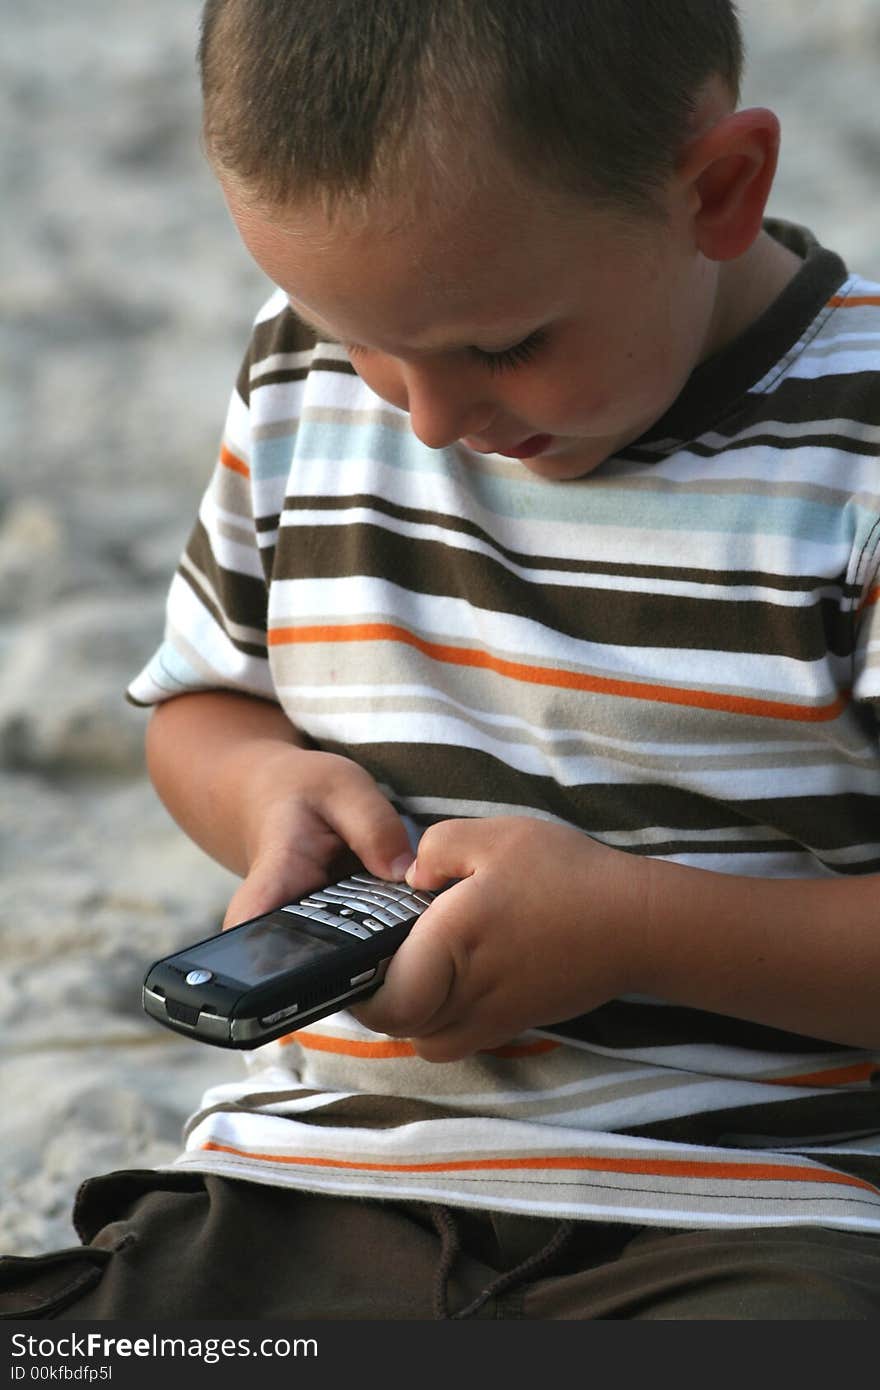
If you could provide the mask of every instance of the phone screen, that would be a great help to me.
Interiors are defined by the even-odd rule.
[[[338,945],[309,934],[293,922],[289,924],[269,918],[222,934],[199,947],[197,958],[179,957],[181,965],[209,969],[219,974],[230,976],[247,985],[253,985],[339,949]]]

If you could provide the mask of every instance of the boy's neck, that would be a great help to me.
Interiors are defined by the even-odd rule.
[[[803,262],[796,254],[763,231],[748,252],[734,261],[726,262],[721,269],[715,319],[710,337],[712,355],[737,339],[766,312],[802,268]]]

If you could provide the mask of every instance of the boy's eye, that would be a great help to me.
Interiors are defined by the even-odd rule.
[[[468,351],[493,372],[498,372],[515,368],[525,365],[544,347],[548,336],[546,330],[538,330],[518,344],[502,351],[490,352],[474,347]]]
[[[474,346],[466,350],[492,372],[500,372],[522,366],[529,362],[545,345],[548,335],[547,330],[538,330],[521,342],[507,349],[495,352],[484,350]],[[356,343],[345,343],[346,350],[352,355],[362,355],[370,350]]]

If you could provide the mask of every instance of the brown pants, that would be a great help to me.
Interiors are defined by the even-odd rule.
[[[82,1185],[73,1217],[83,1245],[48,1255],[0,1259],[0,1317],[9,1319],[136,1320],[200,1319],[411,1320],[446,1318],[569,1320],[602,1319],[681,1320],[874,1320],[880,1316],[880,1237],[801,1227],[686,1232],[585,1222],[559,1222],[409,1203],[328,1197],[194,1174],[143,1172],[110,1173]]]

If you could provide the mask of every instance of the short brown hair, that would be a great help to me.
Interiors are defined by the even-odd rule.
[[[733,0],[205,0],[199,54],[204,104],[204,143],[218,169],[234,176],[256,195],[276,204],[313,196],[331,203],[390,189],[414,154],[426,156],[440,126],[455,133],[446,146],[466,158],[469,144],[485,150],[487,136],[496,139],[515,166],[560,192],[584,195],[622,210],[650,213],[687,137],[697,97],[709,78],[719,74],[737,102],[743,59],[741,30]]]

